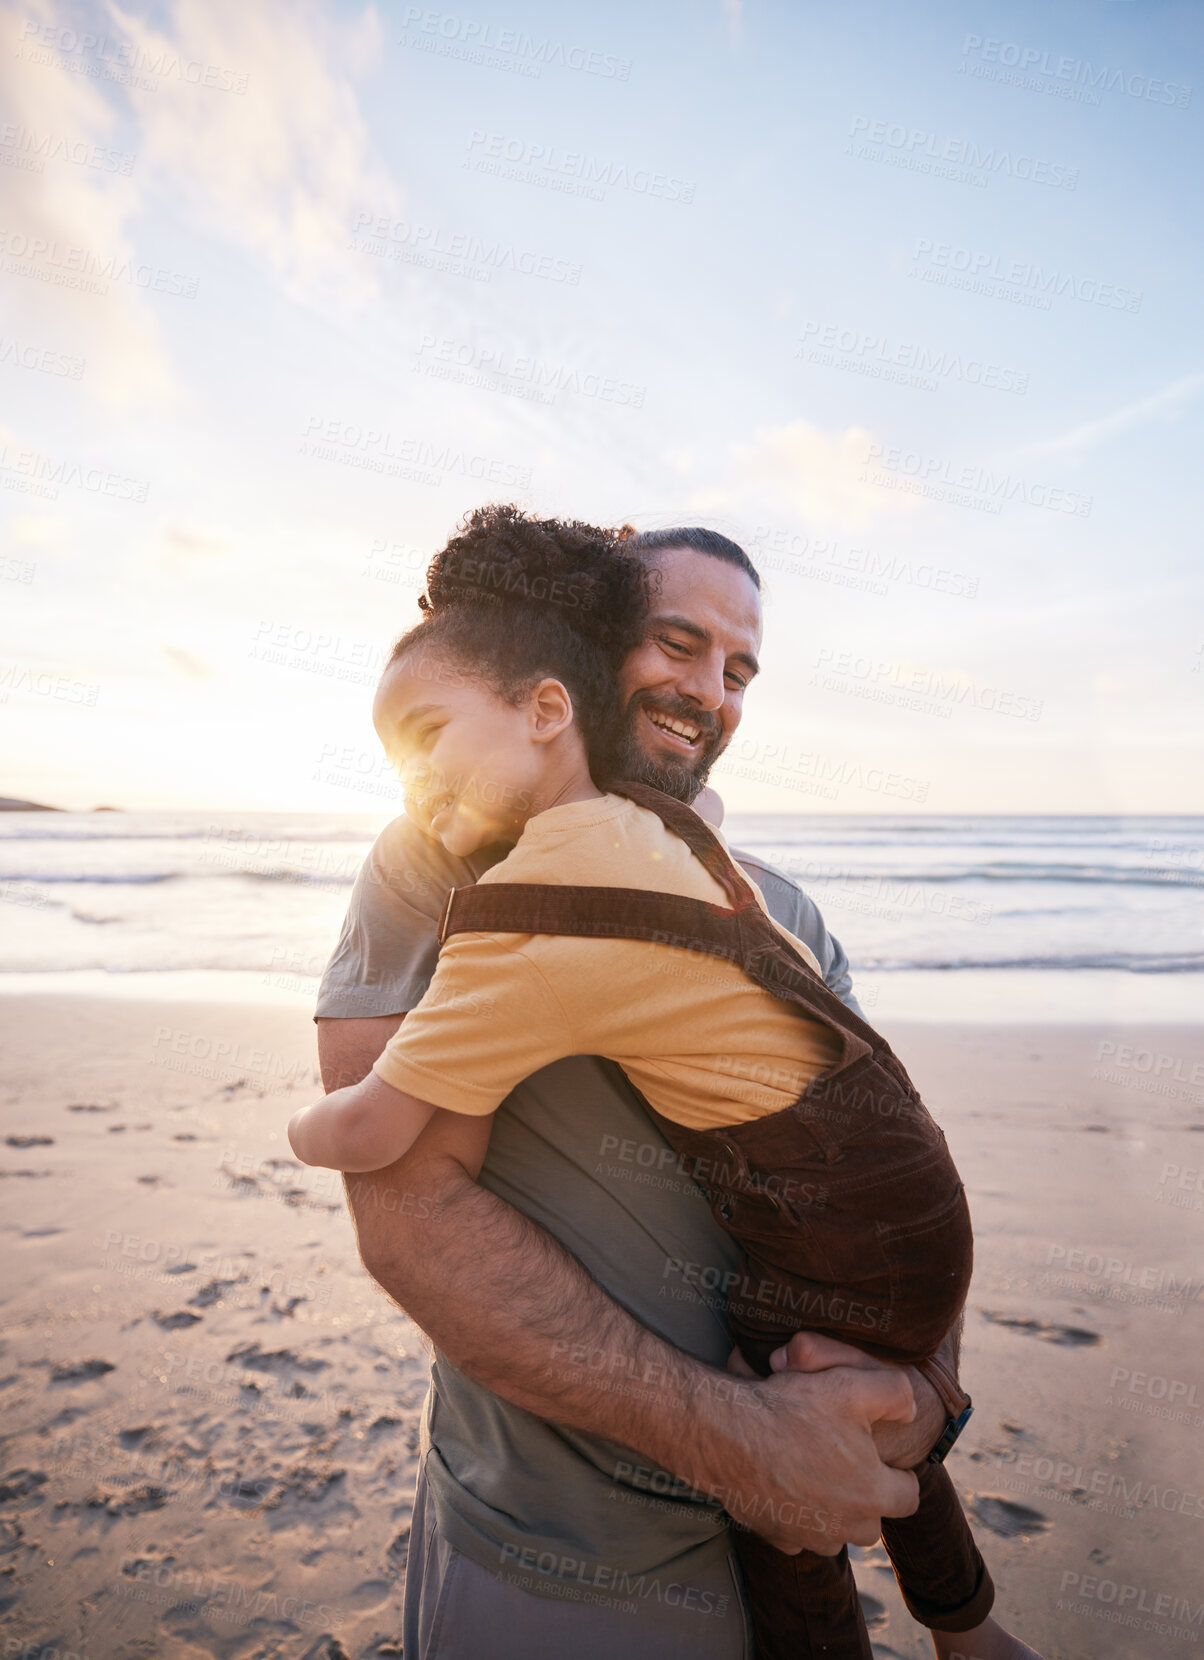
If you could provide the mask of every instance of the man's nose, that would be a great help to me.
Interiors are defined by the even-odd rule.
[[[680,695],[695,703],[701,710],[714,711],[722,707],[726,696],[723,664],[717,660],[713,661],[708,658],[697,658],[683,666],[677,678],[676,688]]]

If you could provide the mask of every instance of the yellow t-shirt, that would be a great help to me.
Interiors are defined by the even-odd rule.
[[[645,941],[548,935],[459,933],[443,946],[431,985],[377,1060],[374,1071],[389,1085],[440,1107],[471,1115],[491,1114],[516,1084],[545,1065],[569,1055],[599,1055],[616,1060],[655,1109],[672,1121],[699,1130],[746,1121],[788,1107],[816,1075],[839,1059],[842,1043],[833,1030],[776,999],[730,962],[689,950]],[[654,813],[616,795],[551,808],[530,819],[512,853],[481,876],[481,882],[629,887],[686,896],[727,906],[725,893],[696,856]],[[819,973],[810,949],[773,922]]]

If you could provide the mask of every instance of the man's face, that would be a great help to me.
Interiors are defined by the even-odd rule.
[[[761,598],[744,570],[687,548],[660,551],[653,565],[654,595],[643,641],[626,659],[619,677],[622,700],[622,724],[615,744],[614,775],[646,782],[688,803],[698,795],[714,762],[726,746],[740,721],[744,690],[758,671],[757,655],[762,637]]]

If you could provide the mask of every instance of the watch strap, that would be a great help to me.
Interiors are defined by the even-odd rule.
[[[949,1417],[939,1439],[927,1456],[927,1463],[941,1464],[957,1440],[974,1410],[972,1405],[967,1405],[959,1415]]]

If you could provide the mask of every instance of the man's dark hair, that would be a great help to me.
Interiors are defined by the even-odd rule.
[[[468,677],[488,685],[507,701],[519,702],[545,675],[560,680],[569,692],[593,770],[608,749],[618,706],[617,677],[625,657],[639,643],[648,609],[648,574],[643,562],[617,533],[577,521],[539,520],[512,505],[492,505],[473,510],[427,568],[425,593],[418,600],[424,619],[396,642],[389,664],[422,649],[451,660]]]
[[[760,576],[748,555],[737,543],[715,531],[699,527],[680,527],[636,533],[630,526],[624,526],[619,534],[625,539],[626,545],[643,557],[673,548],[684,547],[730,564],[744,571],[759,591],[761,587]]]

